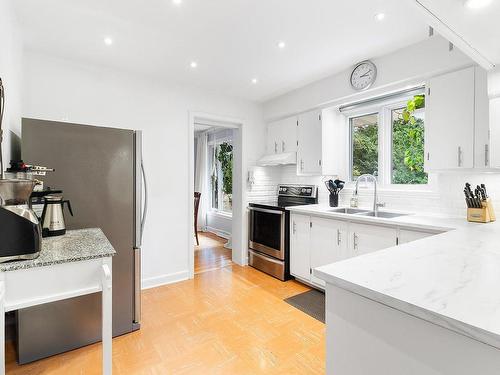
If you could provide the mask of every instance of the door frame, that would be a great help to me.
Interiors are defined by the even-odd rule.
[[[232,248],[232,261],[240,265],[245,265],[247,261],[247,257],[245,251],[246,234],[243,230],[246,211],[244,206],[245,182],[243,178],[244,162],[244,149],[243,145],[244,127],[244,123],[242,119],[196,111],[189,111],[188,140],[189,144],[188,151],[189,164],[188,173],[188,184],[189,188],[188,203],[188,221],[189,225],[188,252],[188,263],[189,279],[194,278],[194,253],[195,249],[194,216],[194,168],[195,164],[194,155],[194,133],[195,123],[200,122],[208,123],[218,127],[234,129],[233,143],[235,152],[233,161],[234,165],[233,172],[233,207],[231,228]]]

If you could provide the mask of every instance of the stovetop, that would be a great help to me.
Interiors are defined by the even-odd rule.
[[[318,204],[317,195],[317,187],[310,185],[278,185],[278,197],[274,200],[258,202],[250,202],[248,206],[258,208],[279,210],[284,211],[286,207],[311,204]]]
[[[269,201],[266,201],[262,202],[250,202],[249,205],[251,207],[280,210],[285,211],[286,206],[287,207],[296,206],[300,205],[311,204],[312,203],[300,202],[287,202]]]

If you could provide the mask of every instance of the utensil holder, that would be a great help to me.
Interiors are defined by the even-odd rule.
[[[330,207],[338,207],[338,194],[336,194],[330,193],[329,198],[329,203]]]
[[[480,208],[467,208],[467,220],[470,222],[486,223],[496,221],[496,218],[493,206],[489,198],[485,201],[481,201],[482,207]]]

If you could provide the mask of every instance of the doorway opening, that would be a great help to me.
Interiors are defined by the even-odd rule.
[[[236,228],[241,228],[242,217],[242,194],[241,171],[242,167],[241,138],[241,122],[218,117],[196,114],[192,114],[190,124],[190,157],[192,161],[189,174],[190,178],[192,209],[192,235],[189,242],[189,264],[190,276],[228,266],[234,261],[241,264],[240,243],[241,232]]]

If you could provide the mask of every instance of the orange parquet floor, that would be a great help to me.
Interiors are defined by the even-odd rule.
[[[325,325],[285,303],[283,299],[308,290],[306,286],[294,281],[282,282],[249,267],[220,263],[220,257],[214,256],[221,268],[204,266],[205,272],[198,273],[194,279],[143,291],[142,296],[143,310],[141,330],[113,339],[113,373],[117,375],[152,374],[194,374],[198,375],[221,374],[235,375],[266,374],[325,374]],[[101,344],[96,344],[22,366],[16,365],[13,345],[7,345],[7,374],[42,375],[101,374]]]

